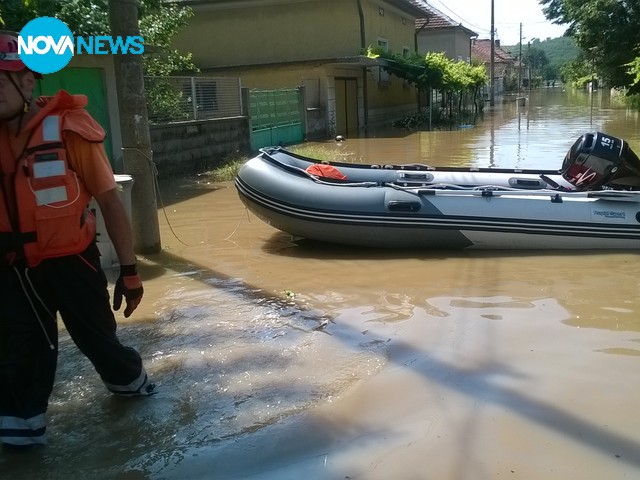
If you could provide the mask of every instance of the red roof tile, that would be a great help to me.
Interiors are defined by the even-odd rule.
[[[477,33],[463,26],[461,23],[457,22],[431,5],[424,0],[408,0],[413,4],[425,12],[425,17],[416,19],[416,28],[419,29],[425,28],[429,29],[450,28],[458,27],[466,31],[470,37],[478,37]]]

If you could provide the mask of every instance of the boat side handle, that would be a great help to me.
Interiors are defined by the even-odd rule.
[[[415,212],[419,211],[421,207],[421,203],[416,201],[403,201],[393,200],[388,202],[387,207],[388,211],[401,212]]]
[[[516,177],[511,177],[513,178],[509,178],[508,182],[510,186],[515,188],[532,189],[542,189],[546,187],[546,183],[541,179],[520,178]]]
[[[421,180],[426,182],[430,182],[434,180],[434,175],[430,173],[424,172],[398,172],[398,178],[402,180]]]

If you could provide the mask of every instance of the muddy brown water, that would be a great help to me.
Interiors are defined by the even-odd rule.
[[[108,396],[90,366],[62,331],[59,367],[49,413],[50,446],[21,455],[0,453],[0,478],[209,479],[564,479],[639,478],[640,472],[640,389],[636,376],[640,365],[640,266],[635,252],[417,252],[367,250],[298,242],[262,223],[242,207],[232,183],[216,184],[178,180],[162,186],[164,209],[159,212],[164,252],[141,258],[146,294],[139,311],[130,319],[119,318],[121,340],[139,348],[161,392],[150,399],[121,399]],[[640,152],[638,113],[609,108],[607,95],[591,97],[557,90],[533,94],[525,109],[508,104],[488,113],[478,127],[436,132],[380,132],[372,138],[323,143],[341,159],[374,163],[409,161],[445,165],[557,168],[573,140],[586,131],[601,130],[627,140]]]

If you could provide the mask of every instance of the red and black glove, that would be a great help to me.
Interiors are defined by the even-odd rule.
[[[133,265],[121,265],[120,270],[120,275],[116,282],[114,290],[113,308],[117,311],[121,307],[123,295],[126,300],[126,307],[124,311],[125,318],[129,317],[138,306],[143,296],[143,288],[141,279],[137,272],[137,267],[134,263]]]

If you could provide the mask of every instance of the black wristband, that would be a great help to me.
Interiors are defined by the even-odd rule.
[[[131,265],[121,265],[120,268],[120,276],[132,276],[137,275],[137,264],[133,264]]]

